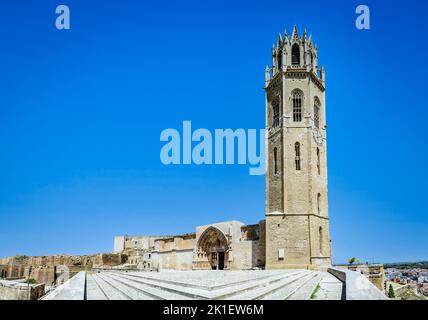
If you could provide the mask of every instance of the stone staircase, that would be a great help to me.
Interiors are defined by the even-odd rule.
[[[270,271],[259,270],[261,271],[178,271],[142,272],[106,271],[87,273],[86,278],[86,300],[185,300],[196,299],[225,300],[261,300],[265,299],[272,300],[307,300],[313,298],[319,288],[323,278],[327,277],[328,273],[304,270],[292,270]],[[331,297],[341,297],[332,293]],[[341,286],[334,290],[341,290]]]

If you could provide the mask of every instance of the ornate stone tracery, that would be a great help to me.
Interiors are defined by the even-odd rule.
[[[210,226],[204,231],[197,242],[196,251],[193,263],[193,269],[219,270],[228,269],[228,257],[230,249],[229,241],[224,233],[217,228],[212,226]]]

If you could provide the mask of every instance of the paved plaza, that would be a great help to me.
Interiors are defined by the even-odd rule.
[[[175,300],[206,299],[225,300],[229,299],[246,300],[272,299],[277,300],[300,300],[319,299],[338,300],[342,298],[342,283],[328,273],[304,270],[289,270],[273,271],[256,270],[252,271],[164,271],[160,272],[116,271],[105,271],[86,273],[86,299],[91,300]]]

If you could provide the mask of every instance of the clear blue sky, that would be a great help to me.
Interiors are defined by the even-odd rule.
[[[114,235],[172,234],[194,231],[194,226],[232,219],[254,224],[264,217],[264,177],[248,176],[248,166],[163,166],[159,160],[160,132],[167,127],[179,128],[183,120],[191,120],[195,127],[214,128],[262,128],[264,124],[264,66],[270,62],[271,48],[279,33],[297,24],[300,32],[306,27],[319,47],[320,62],[325,65],[327,82],[329,200],[334,261],[341,262],[352,256],[383,262],[428,259],[427,181],[428,177],[427,124],[427,4],[423,1],[355,1],[351,0],[297,1],[149,1],[113,0],[105,1],[49,0],[7,1],[0,3],[0,256],[66,253],[80,254],[112,251]],[[55,7],[65,3],[71,8],[71,31],[59,31],[54,27]],[[371,31],[360,31],[355,28],[355,8],[362,3],[369,5],[371,12]]]

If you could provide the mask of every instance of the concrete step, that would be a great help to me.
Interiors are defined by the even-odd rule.
[[[93,274],[93,278],[96,283],[100,288],[102,291],[106,296],[108,300],[132,300],[132,298],[128,295],[116,287],[114,283],[111,283],[111,281],[107,281],[100,276],[100,273],[95,273],[97,274]]]
[[[280,277],[276,277],[267,281],[256,283],[253,286],[249,287],[245,290],[236,290],[230,294],[224,299],[231,300],[255,300],[266,294],[291,283],[297,279],[303,276],[306,271],[296,271],[298,272],[288,273]]]
[[[94,275],[90,273],[87,273],[86,280],[86,299],[89,300],[108,300],[108,298],[104,291],[103,291],[94,278]]]
[[[133,300],[151,300],[158,299],[158,297],[144,291],[134,286],[131,286],[125,282],[110,276],[108,273],[100,273],[99,276],[104,280],[114,286],[118,290]]]
[[[309,300],[314,291],[324,278],[324,284],[332,283],[332,279],[325,279],[329,274],[305,270],[294,270],[267,274],[262,276],[255,275],[251,281],[246,275],[237,278],[241,280],[233,281],[233,275],[230,283],[224,283],[224,275],[218,274],[220,285],[213,285],[217,280],[217,275],[206,281],[202,279],[203,275],[197,275],[197,281],[201,281],[201,285],[196,285],[193,278],[193,283],[184,283],[185,273],[175,281],[173,276],[166,277],[162,274],[147,275],[140,273],[131,274],[118,271],[104,271],[87,275],[87,300],[130,300],[144,300],[155,299],[159,300],[222,299],[247,300],[263,299],[270,300]],[[335,285],[335,294],[341,289]],[[156,279],[162,275],[163,279]]]
[[[150,299],[163,300],[187,300],[191,298],[178,292],[172,292],[168,290],[163,290],[162,287],[157,287],[132,278],[130,278],[121,274],[110,272],[106,272],[103,276],[110,278],[110,279],[120,283],[125,286],[131,289],[131,288],[138,291],[144,295],[150,297]]]
[[[121,273],[110,273],[110,274],[132,282],[147,285],[157,289],[175,294],[183,295],[189,299],[225,299],[229,297],[255,289],[272,285],[274,283],[293,276],[302,272],[300,270],[295,272],[289,272],[273,275],[269,277],[264,277],[260,279],[255,279],[251,282],[247,281],[235,282],[233,286],[223,286],[219,289],[210,290],[202,289],[194,289],[196,288],[182,286],[181,283],[170,281],[167,283],[158,282],[157,279],[148,279],[145,277],[137,277]]]
[[[270,278],[281,275],[278,272],[274,273],[270,273],[266,275],[260,274],[254,274],[257,276],[246,279],[236,280],[232,280],[225,284],[209,285],[202,285],[183,281],[171,280],[160,278],[164,275],[161,273],[133,272],[122,273],[134,277],[150,280],[156,280],[157,282],[170,284],[175,285],[179,285],[183,287],[187,287],[196,289],[212,291],[212,290],[216,290],[243,284],[246,283],[250,283],[256,281]],[[293,272],[292,270],[287,272]],[[231,271],[228,272],[231,273]]]
[[[270,292],[269,292],[261,297],[260,298],[260,299],[265,300],[284,300],[286,299],[301,288],[306,282],[315,276],[315,274],[311,271],[306,271],[302,276],[296,279],[288,284]]]
[[[317,287],[320,282],[322,278],[322,275],[317,272],[315,272],[312,278],[308,279],[300,288],[293,293],[287,297],[287,300],[310,300],[312,294]]]
[[[331,274],[327,272],[322,272],[322,278],[320,282],[320,288],[315,294],[313,298],[315,300],[345,300],[344,292],[344,288],[343,283]]]
[[[300,271],[289,275],[289,276],[278,279],[278,281],[264,283],[264,284],[255,287],[250,290],[234,295],[229,296],[229,299],[244,300],[254,300],[263,299],[264,297],[284,288],[299,280],[301,278],[307,275],[308,271]]]

